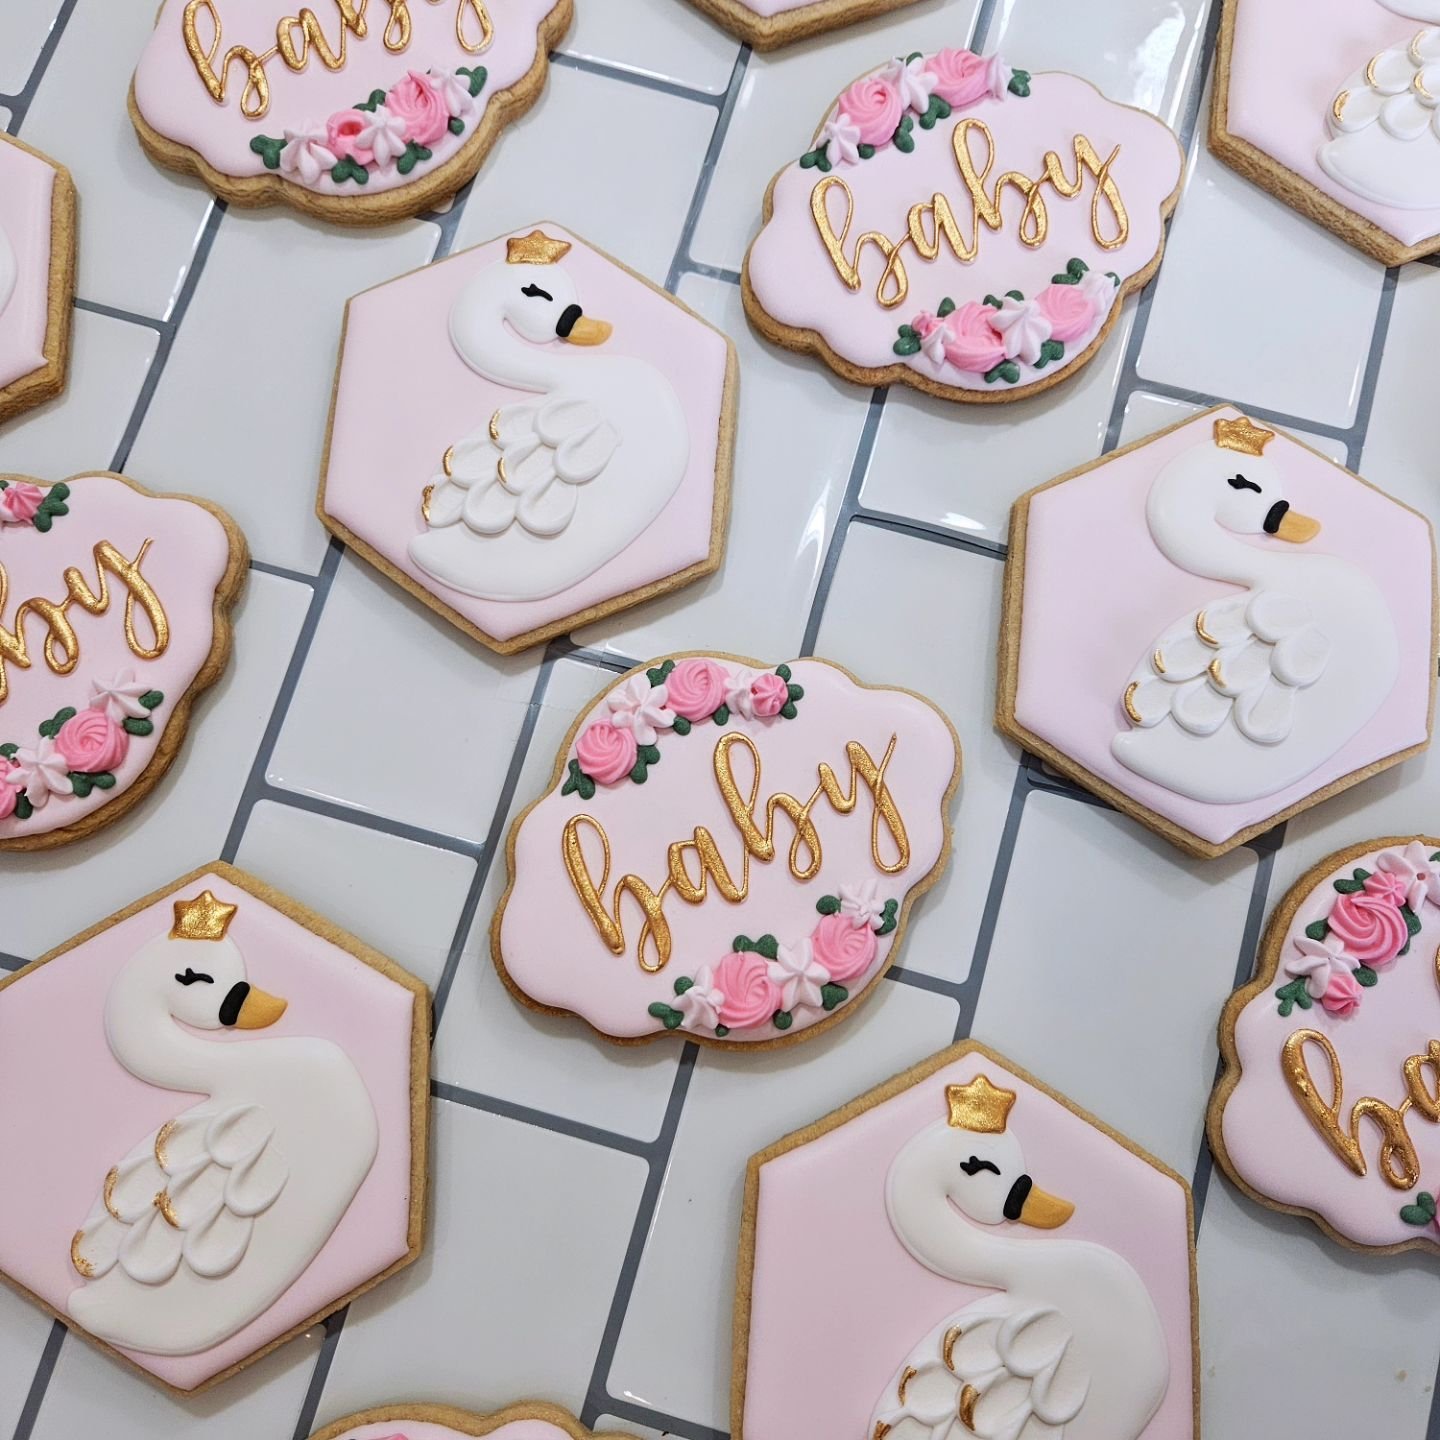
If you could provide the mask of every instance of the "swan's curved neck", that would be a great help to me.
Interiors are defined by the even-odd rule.
[[[1288,568],[1291,557],[1247,543],[1220,525],[1206,506],[1185,502],[1158,485],[1152,492],[1147,503],[1147,523],[1158,548],[1173,563],[1190,574],[1252,588],[1274,583],[1276,571]]]
[[[235,1059],[231,1046],[202,1039],[165,1013],[158,1021],[152,1008],[125,1005],[122,991],[113,994],[105,1012],[106,1035],[112,1052],[129,1073],[148,1083],[164,1089],[210,1094],[219,1084]]]
[[[476,346],[472,337],[462,353],[471,367],[487,379],[504,386],[542,393],[563,389],[568,384],[573,385],[575,371],[584,367],[585,357],[577,355],[571,346],[559,344],[537,345],[521,340],[498,312],[484,328],[484,345]]]

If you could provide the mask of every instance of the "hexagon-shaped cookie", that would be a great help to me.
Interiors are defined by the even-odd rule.
[[[527,227],[354,297],[348,304],[317,511],[324,525],[421,601],[491,649],[508,654],[685,584],[719,567],[728,515],[737,365],[730,340],[674,298],[562,227],[545,223]]]
[[[695,7],[755,49],[766,51],[849,24],[872,18],[913,3],[915,0],[690,0]]]
[[[1219,406],[1022,495],[1013,508],[1000,647],[998,726],[1070,777],[1199,857],[1216,857],[1309,806],[1415,753],[1428,744],[1437,652],[1434,546],[1429,520],[1290,436],[1254,423],[1231,406]]]
[[[67,370],[75,269],[75,190],[68,170],[21,142],[0,132],[0,420],[47,400],[63,390]]]
[[[1192,1203],[1187,1182],[1135,1145],[981,1044],[965,1040],[752,1157],[748,1170],[735,1316],[733,1440],[790,1440],[796,1436],[842,1435],[892,1440],[1060,1434],[1080,1440],[1192,1440],[1200,1434]]]
[[[526,1402],[486,1416],[462,1411],[444,1405],[413,1403],[380,1406],[336,1421],[313,1436],[311,1440],[464,1440],[468,1437],[490,1437],[494,1440],[596,1440],[591,1431],[558,1407],[542,1402]]]
[[[72,1328],[175,1393],[205,1389],[321,1319],[418,1256],[424,1222],[430,1017],[426,987],[375,951],[241,871],[217,862],[147,896],[0,982],[0,1084],[14,1100],[0,1114],[0,1152],[10,1157],[0,1238],[0,1276]]]

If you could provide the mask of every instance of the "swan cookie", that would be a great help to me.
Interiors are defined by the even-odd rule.
[[[384,957],[253,878],[218,862],[152,894],[0,982],[0,1083],[32,1100],[0,1114],[0,1149],[33,1162],[11,1168],[0,1259],[3,1277],[70,1326],[177,1393],[202,1390],[307,1328],[417,1256],[424,1224],[430,1014],[426,987]]]
[[[911,0],[690,0],[696,8],[756,50],[767,51],[849,24],[872,18],[915,2]]]
[[[195,699],[224,673],[231,647],[231,613],[247,574],[248,552],[243,536],[227,514],[204,500],[156,494],[119,475],[98,472],[50,485],[17,475],[0,476],[0,851],[42,849],[83,838],[125,814],[159,782],[180,749]]]
[[[1210,148],[1227,164],[1375,258],[1392,266],[1440,250],[1440,5],[1436,0],[1268,0],[1262,4],[1226,0],[1210,126]]]
[[[633,1043],[669,1033],[733,1048],[763,1048],[797,1040],[847,1017],[893,962],[914,898],[932,885],[950,856],[950,801],[960,776],[959,741],[944,714],[910,691],[867,687],[831,663],[807,658],[774,667],[728,655],[693,653],[665,658],[622,675],[582,713],[562,747],[548,791],[516,820],[508,840],[509,885],[492,925],[492,955],[511,993],[537,1009],[577,1015],[610,1039]]]
[[[143,147],[156,163],[200,178],[221,198],[244,207],[282,203],[338,224],[381,224],[435,208],[473,178],[501,130],[528,110],[544,88],[550,51],[570,28],[573,0],[323,0],[287,15],[284,0],[163,0],[154,31],[139,60],[130,92],[129,111]]]
[[[1435,566],[1431,527],[1424,517],[1297,441],[1223,405],[1033,490],[1015,503],[1007,563],[997,719],[1000,728],[1069,776],[1197,856],[1218,856],[1314,803],[1426,747],[1436,666]]]
[[[439,1405],[411,1404],[382,1406],[338,1420],[312,1436],[310,1440],[463,1440],[467,1437],[490,1437],[494,1440],[596,1440],[591,1431],[581,1425],[572,1415],[556,1406],[538,1402],[526,1402],[486,1416]]]
[[[1183,1178],[1012,1064],[974,1041],[965,1040],[753,1157],[748,1168],[735,1317],[735,1380],[730,1429],[736,1440],[773,1440],[802,1435],[850,1435],[875,1440],[1004,1440],[1062,1434],[1068,1440],[1199,1440],[1199,1377],[1191,1194]],[[824,1375],[824,1385],[796,1384],[796,1375]]]
[[[728,517],[738,367],[730,340],[672,297],[558,225],[526,228],[359,295],[348,304],[317,513],[329,529],[425,604],[492,649],[509,654],[710,574],[720,563]],[[395,356],[404,355],[407,402],[395,404]]]
[[[75,189],[68,170],[17,140],[0,132],[0,421],[54,397],[63,390],[68,367],[75,271]]]
[[[1061,72],[1030,73],[962,49],[893,57],[849,86],[830,109],[806,152],[776,175],[765,196],[763,225],[747,253],[741,281],[747,314],[763,335],[788,349],[815,353],[840,375],[865,387],[900,382],[945,400],[1000,402],[1039,392],[1075,373],[1094,356],[1117,318],[1125,296],[1146,284],[1159,266],[1167,219],[1178,197],[1183,158],[1174,134],[1155,117],[1108,100],[1086,81]]]
[[[1256,1201],[1315,1220],[1331,1237],[1349,1246],[1385,1252],[1416,1248],[1440,1256],[1436,1198],[1440,1185],[1440,839],[1430,836],[1400,836],[1357,843],[1320,861],[1296,882],[1272,915],[1257,960],[1255,978],[1229,999],[1219,1027],[1224,1066],[1208,1113],[1210,1145],[1230,1177]]]

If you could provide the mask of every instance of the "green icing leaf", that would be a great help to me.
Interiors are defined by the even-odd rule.
[[[938,95],[932,95],[926,111],[919,119],[920,126],[927,131],[933,129],[938,121],[948,118],[952,112],[952,106]]]
[[[945,318],[955,311],[956,307],[956,303],[952,298],[947,296],[942,299],[936,313],[939,318]]]
[[[1357,983],[1363,987],[1370,988],[1377,984],[1379,977],[1378,972],[1367,966],[1361,964],[1352,974]]]
[[[857,153],[861,159],[866,160],[873,158],[876,152],[876,148],[873,144],[863,143],[857,146]]]
[[[882,911],[882,924],[876,929],[877,936],[884,936],[894,931],[898,922],[898,900],[891,898],[885,904]]]
[[[1082,279],[1089,269],[1087,263],[1077,257],[1073,257],[1067,262],[1066,272],[1076,280]]]
[[[1000,299],[992,294],[987,294],[983,299],[982,303],[998,310],[1002,308],[1002,303]]]
[[[791,680],[793,672],[789,666],[783,663],[775,667],[775,673],[781,678],[787,682]],[[1440,855],[1437,855],[1436,859],[1440,859]]]
[[[37,727],[41,736],[53,739],[66,722],[73,718],[77,712],[74,707],[65,707],[56,713],[50,720],[43,722]]]
[[[838,913],[841,908],[841,903],[837,896],[829,895],[823,895],[816,903],[816,911],[823,915],[830,915]]]
[[[738,935],[733,938],[731,948],[734,953],[748,953],[756,949],[755,943],[746,936]]]
[[[1006,292],[1007,298],[1011,298],[1022,303],[1025,298],[1023,292],[1015,289]]]
[[[1275,992],[1279,1004],[1278,1008],[1279,1014],[1282,1018],[1288,1017],[1297,1003],[1302,1010],[1310,1009],[1313,1003],[1302,977],[1290,982]]]
[[[917,353],[921,350],[921,342],[913,336],[909,338],[902,337],[896,340],[892,347],[895,354],[906,358]]]
[[[727,706],[722,704],[714,713],[711,718],[715,724],[722,726],[729,722],[730,716],[730,712]]]
[[[914,115],[908,112],[903,118],[892,137],[892,142],[901,153],[912,153],[915,147],[915,141],[913,135]]]
[[[428,148],[411,141],[407,146],[405,151],[396,162],[398,171],[403,175],[408,175],[414,169],[415,165],[433,158],[433,152]]]
[[[676,1030],[683,1022],[683,1013],[659,1001],[651,1003],[648,1007],[648,1013],[653,1017],[660,1020],[667,1030]]]
[[[778,1011],[772,1018],[772,1022],[776,1027],[782,1031],[788,1030],[793,1023],[793,1016],[788,1011]]]
[[[794,703],[788,702],[780,708],[779,715],[787,720],[796,718],[798,712]]]
[[[464,121],[457,117],[452,117],[448,124],[448,128],[451,134],[458,135],[464,132],[465,126]]]
[[[985,382],[992,384],[999,380],[1003,380],[1011,384],[1017,383],[1020,377],[1018,367],[1013,360],[1004,360],[984,375]]]
[[[488,70],[483,65],[470,68],[461,67],[457,69],[456,74],[466,75],[469,79],[471,98],[478,97],[488,78]]]
[[[127,717],[122,723],[122,727],[128,734],[138,737],[146,737],[153,733],[154,725],[150,719],[131,717]]]
[[[764,934],[756,941],[755,948],[758,953],[768,960],[776,960],[778,953],[778,942],[775,936],[770,934]]]
[[[372,90],[366,100],[356,104],[353,108],[373,114],[379,105],[383,103],[386,97],[386,92],[380,89]]]
[[[331,171],[331,178],[337,184],[342,184],[347,180],[353,179],[357,184],[364,185],[368,183],[369,175],[367,169],[352,158],[347,156],[340,159]]]
[[[1421,921],[1408,904],[1401,904],[1400,913],[1406,924],[1407,930],[1410,936],[1418,934],[1421,928]]]
[[[677,716],[674,721],[673,728],[676,734],[683,736],[688,735],[693,727],[691,721],[682,716]]]
[[[139,703],[148,710],[152,711],[164,703],[164,694],[157,690],[151,690],[146,692],[139,697]]]
[[[1329,932],[1329,925],[1327,920],[1322,918],[1305,927],[1305,935],[1315,941],[1323,941]]]
[[[674,992],[677,996],[686,993],[694,984],[693,977],[681,976],[674,983]]]
[[[1064,343],[1053,339],[1047,339],[1042,344],[1040,356],[1036,363],[1035,369],[1042,369],[1051,362],[1059,360],[1063,358],[1065,351]]]
[[[832,1011],[849,997],[849,991],[843,986],[831,983],[823,986],[821,990],[823,1008],[827,1011]]]
[[[53,523],[51,514],[41,507],[32,517],[31,523],[36,530],[43,534],[49,532]]]
[[[715,1035],[719,1038],[725,1038],[730,1032],[729,1027],[722,1024],[715,1026]]]
[[[11,742],[0,746],[0,755],[7,759],[13,759],[19,748],[17,743]]]
[[[787,687],[787,692],[790,700],[797,701],[803,699],[805,693],[803,687],[795,683],[790,683]]]
[[[661,753],[657,745],[649,744],[638,747],[638,755],[650,766],[660,763]]]
[[[251,138],[249,149],[261,157],[266,168],[272,170],[279,169],[280,155],[285,143],[283,139],[279,139],[258,135]]]
[[[1339,879],[1334,882],[1334,889],[1343,894],[1353,894],[1363,890],[1363,882],[1347,879]]]
[[[629,777],[635,784],[644,784],[648,778],[648,766],[642,755],[629,773]]]
[[[25,821],[32,817],[34,809],[26,794],[22,791],[17,800],[16,807],[13,813],[18,820]]]
[[[1029,98],[1031,91],[1030,86],[1031,76],[1029,72],[1017,69],[1013,73],[1007,88],[1010,93],[1022,98]]]
[[[1422,1226],[1428,1224],[1435,1219],[1437,1206],[1434,1195],[1429,1192],[1417,1192],[1414,1202],[1400,1208],[1399,1217],[1405,1223],[1416,1226]]]

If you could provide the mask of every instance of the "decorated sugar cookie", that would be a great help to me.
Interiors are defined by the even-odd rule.
[[[910,0],[690,0],[697,8],[757,50],[765,51],[851,23],[877,16],[914,2]]]
[[[1390,265],[1440,250],[1440,6],[1432,0],[1270,0],[1262,4],[1226,0],[1210,129],[1210,146],[1222,160],[1362,250]]]
[[[572,17],[572,0],[324,0],[286,15],[283,0],[163,0],[155,30],[138,63],[130,95],[130,114],[146,152],[159,164],[199,177],[227,202],[248,206],[283,203],[339,224],[377,224],[409,216],[443,202],[473,178],[500,131],[532,106],[545,82],[549,52],[565,34]]]
[[[1159,266],[1166,220],[1177,199],[1183,158],[1173,133],[1153,116],[1109,101],[1084,80],[1058,72],[1031,75],[993,57],[953,49],[894,58],[848,86],[826,116],[807,151],[775,176],[765,197],[764,223],[745,260],[743,290],[747,313],[763,334],[789,349],[814,352],[846,379],[869,386],[899,382],[956,402],[1006,400],[1037,392],[1075,372],[1096,353],[1128,293],[1144,285]]]
[[[423,602],[490,648],[509,653],[712,573],[721,560],[727,518],[735,418],[736,360],[729,340],[673,298],[567,231],[549,223],[526,228],[353,298],[347,312],[318,511],[326,526]],[[412,403],[394,405],[394,356],[403,351]]]
[[[1018,500],[1012,518],[1001,645],[999,727],[1064,772],[1196,855],[1216,856],[1325,797],[1414,754],[1428,743],[1436,664],[1435,567],[1429,521],[1303,444],[1223,405],[1034,490]]]
[[[596,1440],[592,1433],[561,1408],[538,1402],[526,1402],[490,1415],[475,1414],[440,1405],[412,1404],[382,1406],[338,1420],[313,1436],[311,1440],[460,1440],[464,1437],[490,1436],[495,1440]]]
[[[230,657],[231,612],[244,581],[249,557],[244,538],[226,513],[206,501],[153,493],[119,475],[85,474],[52,486],[20,476],[0,476],[0,849],[41,849],[85,837],[129,811],[160,779],[181,748],[195,699],[218,679]]]
[[[68,170],[17,140],[0,132],[0,421],[53,397],[63,389],[68,365],[75,269],[75,191]]]
[[[513,993],[536,1008],[577,1015],[610,1039],[633,1042],[672,1032],[709,1043],[756,1047],[792,1041],[847,1016],[892,962],[914,898],[933,883],[949,856],[949,806],[959,775],[959,743],[947,719],[927,701],[906,691],[866,687],[828,661],[800,660],[773,667],[737,657],[696,653],[673,656],[627,673],[582,714],[562,748],[548,792],[516,821],[508,841],[510,884],[492,925],[493,958]]]
[[[424,1215],[429,1017],[427,989],[384,957],[240,871],[217,862],[142,900],[0,982],[0,1083],[31,1098],[0,1116],[4,1153],[30,1157],[8,1176],[0,1273],[59,1318],[172,1390],[190,1392],[208,1386],[313,1324],[418,1255]]]
[[[802,1435],[850,1435],[873,1440],[1039,1440],[1197,1440],[1201,1431],[1190,1187],[1177,1174],[1012,1064],[975,1042],[966,1040],[756,1155],[749,1163],[735,1317],[735,1373],[731,1431],[736,1440],[773,1440]],[[824,1385],[796,1384],[806,1374],[826,1376]]]
[[[1227,1172],[1253,1199],[1313,1219],[1334,1238],[1353,1246],[1384,1251],[1418,1248],[1440,1255],[1436,1202],[1440,1173],[1440,838],[1403,836],[1358,843],[1319,862],[1288,892],[1270,920],[1256,965],[1255,978],[1228,1001],[1219,1027],[1224,1067],[1208,1116],[1210,1143]]]

